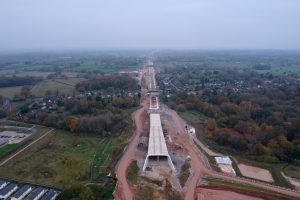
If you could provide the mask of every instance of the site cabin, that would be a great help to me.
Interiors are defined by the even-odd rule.
[[[223,172],[227,174],[229,174],[235,176],[236,176],[236,173],[232,166],[232,162],[230,158],[227,156],[224,156],[220,157],[215,157],[216,162],[218,165],[218,166],[221,170]]]
[[[218,164],[231,165],[232,163],[231,159],[227,156],[224,156],[220,157],[215,157],[216,163]]]
[[[16,193],[12,195],[11,200],[21,200],[32,191],[33,187],[32,189],[32,186],[28,185],[25,185],[19,189]]]
[[[18,186],[16,184],[12,183],[10,183],[10,184],[5,187],[5,188],[0,191],[0,199],[8,199],[6,198],[10,197],[10,195],[18,189]]]
[[[52,189],[50,189],[43,197],[41,200],[55,200],[59,193],[56,191]]]
[[[36,188],[33,192],[31,192],[27,198],[24,199],[26,200],[37,200],[41,198],[44,194],[46,191],[46,189],[42,187],[40,187]]]
[[[8,183],[9,182],[3,181],[5,180],[0,180],[0,190],[4,188]]]

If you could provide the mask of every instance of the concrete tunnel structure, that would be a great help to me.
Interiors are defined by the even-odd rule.
[[[150,114],[150,132],[148,148],[148,152],[144,163],[143,170],[144,172],[148,164],[150,158],[155,158],[159,161],[160,157],[161,159],[162,160],[167,159],[168,163],[172,170],[172,171],[176,171],[170,156],[167,149],[166,142],[164,137],[162,128],[161,123],[160,114]]]

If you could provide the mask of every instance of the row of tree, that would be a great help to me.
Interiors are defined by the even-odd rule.
[[[86,116],[88,115],[81,116],[77,116],[64,114],[52,114],[44,111],[40,111],[35,114],[34,118],[31,118],[31,122],[37,123],[43,125],[67,130],[74,133],[82,133],[103,136],[113,135],[118,134],[122,132],[121,130],[125,130],[130,124],[130,119],[126,111],[123,111],[119,109],[112,109],[102,114]]]
[[[32,77],[28,76],[24,77],[9,77],[3,76],[1,77],[0,78],[0,88],[3,87],[23,86],[26,85],[33,85],[40,81],[42,81],[42,78],[38,77]]]
[[[84,81],[81,82],[76,85],[77,90],[82,91],[101,90],[106,90],[109,88],[113,88],[114,90],[118,89],[120,90],[133,91],[138,89],[139,87],[137,81],[128,76],[125,76],[114,75],[110,76],[107,76],[95,77],[88,80]]]

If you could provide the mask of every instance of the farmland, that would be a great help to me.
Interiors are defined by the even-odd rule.
[[[33,86],[28,87],[32,87],[31,92],[34,96],[39,97],[40,97],[44,96],[46,91],[50,91],[53,94],[57,92],[58,90],[59,94],[61,94],[72,95],[75,91],[75,85],[79,82],[85,79],[82,78],[68,78],[64,79],[57,79],[45,80],[41,82],[40,82]],[[7,98],[12,99],[13,99],[17,96],[20,96],[22,86],[17,86],[13,87],[6,87],[0,88],[0,95]]]
[[[46,91],[50,91],[52,93],[58,92],[61,94],[71,95],[75,92],[75,88],[73,85],[62,82],[55,80],[47,80],[37,84],[31,89],[31,93],[37,97],[41,97],[44,96]]]
[[[7,98],[12,99],[17,95],[19,95],[21,90],[22,86],[17,86],[13,87],[8,87],[0,88],[0,95]]]

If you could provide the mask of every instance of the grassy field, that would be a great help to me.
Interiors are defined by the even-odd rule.
[[[284,172],[287,176],[295,178],[300,179],[300,168],[299,166],[289,165],[285,167],[283,171],[284,171]]]
[[[83,72],[81,71],[89,72],[98,71],[96,72],[110,73],[114,73],[120,71],[126,71],[135,70],[141,66],[127,66],[123,68],[125,69],[121,69],[116,66],[109,66],[98,64],[94,61],[86,61],[81,64],[82,65],[72,67],[70,70],[74,72]]]
[[[112,172],[113,174],[114,165],[115,165],[117,161],[117,157],[120,156],[121,153],[124,146],[123,141],[120,141],[119,138],[114,138],[108,139],[110,138],[105,138],[98,147],[95,154],[92,165],[91,170],[91,177],[92,181],[99,181],[101,178],[101,173],[107,173],[105,174]]]
[[[185,120],[190,123],[195,124],[201,124],[206,123],[208,118],[201,114],[201,113],[194,111],[187,111],[183,112],[178,112],[179,115]]]
[[[21,89],[24,86],[17,86],[13,87],[8,87],[0,88],[0,95],[10,99],[13,99],[16,95],[20,95]]]
[[[69,78],[67,79],[55,79],[55,81],[61,83],[72,86],[76,86],[76,84],[82,81],[86,80],[88,79],[80,78]]]
[[[218,187],[218,186],[235,189],[235,190],[239,190],[252,192],[259,193],[265,195],[270,196],[274,198],[295,200],[299,198],[295,197],[288,196],[284,194],[279,193],[265,189],[260,188],[255,186],[249,185],[247,184],[237,183],[226,181],[220,179],[210,178],[205,178],[206,182],[207,180],[209,184],[209,186],[213,186]]]
[[[69,78],[67,79],[62,79],[46,80],[38,83],[32,87],[31,91],[35,96],[40,97],[44,96],[46,91],[48,90],[52,92],[53,93],[57,91],[68,95],[72,95],[75,90],[75,85],[79,82],[85,80],[84,78]],[[15,87],[8,87],[0,88],[0,95],[6,97],[10,99],[13,99],[16,95],[20,95],[21,89],[24,86],[17,86]]]
[[[48,90],[54,93],[57,91],[60,93],[62,93],[68,95],[72,95],[75,90],[75,87],[71,85],[66,84],[58,82],[54,80],[45,80],[47,81],[43,81],[35,85],[31,90],[32,94],[36,95],[34,96],[40,97],[44,96],[46,91]]]
[[[83,71],[83,70],[87,72],[98,71],[106,73],[111,73],[115,72],[115,69],[111,67],[103,66],[97,64],[96,62],[92,61],[87,61],[83,63],[80,66],[72,67],[71,71],[79,72]]]
[[[102,140],[101,138],[74,135],[68,132],[57,131],[48,135],[37,143],[33,145],[0,168],[0,176],[5,178],[21,180],[23,181],[41,184],[58,186],[64,188],[76,183],[81,183],[89,179],[89,168],[95,153]]]
[[[55,132],[48,135],[37,143],[33,145],[0,168],[0,177],[44,185],[55,186],[62,188],[66,188],[71,185],[83,183],[91,181],[101,181],[106,174],[103,173],[113,172],[115,164],[122,152],[122,149],[125,144],[123,135],[111,138],[102,138],[91,136],[75,135],[72,133],[56,130]],[[9,147],[3,150],[4,154],[13,147]]]
[[[14,149],[16,149],[18,145],[16,144],[8,144],[0,148],[0,159],[6,156],[12,152],[16,150]]]
[[[136,184],[140,179],[140,177],[138,175],[139,167],[138,169],[137,163],[138,162],[134,161],[129,165],[128,170],[127,178],[131,183]]]

